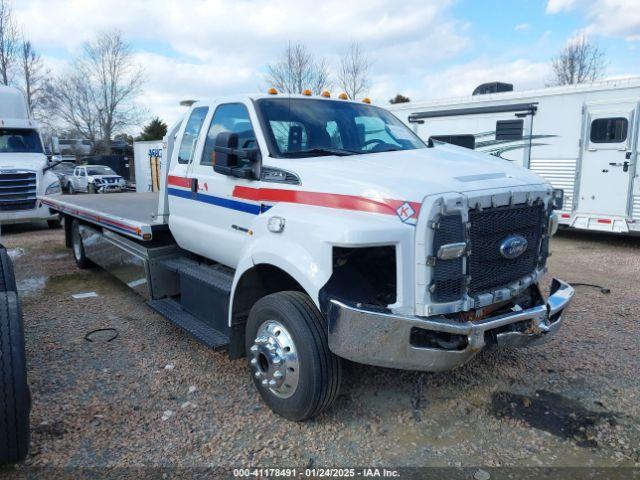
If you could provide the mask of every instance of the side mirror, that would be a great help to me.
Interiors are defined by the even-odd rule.
[[[240,178],[253,179],[259,178],[258,171],[260,160],[260,154],[259,149],[238,149],[238,137],[237,133],[227,132],[222,132],[217,135],[214,148],[215,156],[214,171],[221,174]],[[240,160],[246,160],[246,162],[240,162]]]

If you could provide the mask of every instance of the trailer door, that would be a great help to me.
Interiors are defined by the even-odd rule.
[[[628,215],[630,188],[635,154],[634,122],[637,106],[628,104],[614,106],[588,106],[585,110],[585,137],[582,143],[585,147],[582,153],[578,208],[579,213],[601,214],[624,217]]]

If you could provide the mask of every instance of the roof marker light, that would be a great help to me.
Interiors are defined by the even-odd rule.
[[[310,96],[312,95],[312,91],[310,89],[307,89],[303,90],[302,94],[306,96]]]
[[[331,96],[330,92],[326,90],[324,90],[323,92],[322,90],[321,96],[326,98],[330,98]]]
[[[348,98],[349,98],[347,94],[343,92],[338,95],[338,98],[344,100],[348,100]]]
[[[370,98],[366,97],[362,99],[362,102],[367,104],[371,104],[371,102]]]
[[[278,93],[278,91],[274,88],[273,87],[269,89],[267,93],[270,95],[277,95]]]

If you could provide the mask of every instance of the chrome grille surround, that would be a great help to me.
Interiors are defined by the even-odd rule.
[[[440,220],[453,215],[459,216],[462,224],[466,226],[464,240],[469,242],[471,230],[470,218],[477,212],[503,209],[519,206],[525,208],[539,204],[545,210],[543,226],[545,230],[540,233],[540,241],[530,248],[540,249],[542,245],[548,245],[546,230],[546,219],[552,196],[552,188],[547,184],[540,184],[504,189],[495,189],[462,194],[454,192],[426,197],[422,206],[416,230],[416,296],[415,309],[417,315],[424,316],[455,313],[485,306],[515,297],[531,285],[537,282],[546,270],[545,264],[546,256],[539,258],[536,264],[532,263],[530,271],[514,280],[508,279],[508,283],[489,285],[487,289],[470,290],[473,280],[469,274],[472,265],[470,261],[474,253],[474,247],[471,242],[465,256],[459,259],[460,276],[466,280],[458,298],[439,295],[436,287],[438,262],[434,253],[437,249],[437,232],[440,226]]]

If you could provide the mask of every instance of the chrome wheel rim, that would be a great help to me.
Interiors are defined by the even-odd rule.
[[[250,363],[253,374],[263,387],[278,397],[287,398],[293,395],[297,388],[299,380],[299,361],[297,351],[291,333],[279,322],[275,320],[267,320],[260,325],[256,334],[253,344],[250,348]]]

